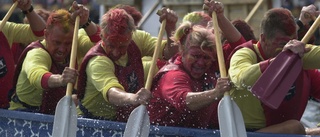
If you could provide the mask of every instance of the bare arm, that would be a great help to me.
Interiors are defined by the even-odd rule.
[[[219,100],[223,96],[224,92],[229,91],[231,88],[229,80],[229,78],[219,78],[216,85],[215,89],[210,90],[202,92],[190,92],[187,94],[186,101],[187,107],[191,110],[197,110],[209,105],[210,104],[214,102]]]
[[[220,2],[215,1],[211,1],[205,0],[204,3],[208,8],[208,13],[210,17],[212,16],[212,12],[215,11],[217,14],[218,21],[219,27],[223,33],[225,38],[227,39],[227,41],[231,43],[236,42],[241,38],[241,34],[234,26],[224,15],[224,7],[222,3]]]
[[[315,127],[317,128],[306,128],[306,130],[305,130],[307,135],[320,135],[320,127]]]
[[[125,91],[115,87],[111,88],[110,88],[107,93],[108,99],[109,102],[117,106],[125,106],[132,105],[134,106],[142,104],[147,104],[147,103],[151,97],[151,93],[150,91],[143,88],[138,91],[138,92],[134,94],[132,93],[128,93]]]
[[[58,74],[54,74],[49,77],[48,84],[49,88],[62,87],[66,86],[69,82],[75,84],[78,74],[77,70],[69,68],[70,67],[66,67],[63,72],[62,75]]]
[[[77,3],[75,0],[72,5],[72,11],[73,9],[72,16],[75,21],[76,16],[80,15],[80,27],[84,28],[88,36],[90,36],[96,33],[98,29],[96,24],[89,19],[89,9],[83,5],[81,4],[77,4]]]
[[[21,9],[24,13],[26,16],[29,22],[30,26],[33,31],[43,31],[45,29],[46,25],[46,24],[42,17],[39,16],[33,9],[32,4],[31,6],[32,1],[30,0],[15,0],[13,1],[18,1],[18,5],[17,7]]]
[[[164,50],[164,57],[165,59],[169,59],[173,56],[178,52],[178,47],[174,46],[171,46],[172,41],[173,42],[170,38],[175,30],[176,29],[176,25],[178,18],[177,14],[172,10],[171,10],[168,8],[162,8],[161,11],[160,22],[161,22],[166,19],[166,26],[165,28],[167,36],[167,44]]]

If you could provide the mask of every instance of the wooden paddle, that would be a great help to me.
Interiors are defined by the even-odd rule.
[[[1,32],[3,27],[6,23],[7,21],[10,17],[17,6],[18,4],[17,0],[14,4],[13,2],[13,4],[8,11],[2,20],[1,24],[0,25],[0,32]]]
[[[67,85],[66,96],[61,99],[58,103],[55,112],[52,137],[74,137],[76,136],[77,126],[77,115],[76,108],[75,104],[72,99],[72,93],[74,85],[72,83],[68,83]],[[78,41],[78,34],[80,18],[78,15],[76,18],[74,29],[74,30],[71,53],[70,58],[70,62],[69,67],[75,69],[77,51]]]
[[[260,6],[262,4],[263,0],[259,0],[255,5],[248,15],[245,19],[245,22],[247,22],[247,24],[257,10]]]
[[[220,101],[218,107],[218,116],[220,131],[221,137],[245,137],[247,136],[243,119],[242,114],[239,108],[235,102],[230,98],[229,92],[225,92],[224,96]],[[218,59],[220,74],[222,78],[228,77],[227,76],[224,58],[223,53],[220,35],[219,36],[219,31],[215,31],[215,35],[216,47]],[[214,30],[219,30],[219,29],[216,12],[213,12],[212,15],[213,24]]]
[[[124,136],[122,137],[147,137],[149,136],[150,124],[149,116],[147,112],[146,107],[145,105],[140,105],[140,106],[134,109],[131,113],[128,119],[124,133]],[[149,70],[146,82],[145,89],[151,90],[152,80],[155,73],[156,61],[159,55],[160,45],[161,47],[162,40],[164,33],[166,24],[166,20],[163,20],[161,24],[160,30],[158,36],[157,43],[153,56],[150,69]]]
[[[280,53],[262,74],[255,83],[252,87],[251,92],[257,96],[264,104],[276,110],[280,105],[290,88],[298,76],[302,68],[302,62],[299,56],[295,54],[290,51],[285,51]],[[320,16],[318,16],[316,20],[312,25],[305,35],[301,41],[306,44],[314,33],[318,27],[320,23]]]

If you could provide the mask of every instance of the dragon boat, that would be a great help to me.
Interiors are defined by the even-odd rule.
[[[53,115],[49,115],[37,113],[14,111],[4,109],[0,109],[0,136],[3,137],[52,137],[52,132],[54,117]],[[123,136],[126,123],[120,122],[101,120],[81,118],[77,118],[77,125],[78,128],[77,133],[77,137],[121,137]],[[149,137],[220,137],[220,133],[219,130],[207,129],[183,128],[179,127],[159,126],[151,125]],[[247,132],[247,137],[311,137],[313,136],[305,135],[279,134],[248,132]]]

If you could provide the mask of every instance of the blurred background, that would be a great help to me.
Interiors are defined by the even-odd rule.
[[[164,6],[168,7],[173,10],[178,14],[179,20],[177,26],[181,21],[184,15],[188,13],[193,11],[202,10],[203,0],[75,0],[79,3],[86,5],[90,10],[90,17],[95,23],[99,23],[100,16],[104,14],[109,8],[117,4],[125,4],[132,5],[139,9],[144,16],[141,21],[139,25],[139,29],[142,29],[150,33],[154,36],[158,35],[160,25],[158,16],[156,14],[157,10]],[[302,7],[306,5],[313,4],[319,8],[320,6],[320,0],[264,0],[259,8],[248,22],[252,27],[257,38],[259,35],[259,26],[261,18],[266,11],[271,8],[276,7],[282,7],[287,8],[292,11],[295,17],[299,17],[300,11]],[[254,6],[259,0],[219,0],[224,4],[225,8],[225,14],[230,20],[237,19],[245,19]],[[38,0],[33,0],[33,4],[35,8],[42,8],[46,9],[50,11],[60,8],[64,8],[68,9],[74,0]],[[0,0],[0,19],[2,19],[12,4],[12,0]],[[22,22],[24,16],[19,9],[16,9],[9,21],[16,22]]]

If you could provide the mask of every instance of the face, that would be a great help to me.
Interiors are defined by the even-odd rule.
[[[195,46],[191,46],[184,54],[183,52],[182,59],[184,67],[189,74],[194,78],[196,79],[201,78],[204,73],[209,69],[212,64],[212,61],[214,61],[214,58],[212,58],[216,55],[212,52],[212,50],[208,48],[204,49],[204,51],[199,48],[201,47]],[[212,56],[209,56],[210,55]]]
[[[116,61],[121,58],[121,56],[125,55],[127,51],[128,46],[130,43],[132,39],[132,35],[128,35],[127,39],[122,41],[118,40],[120,41],[110,41],[104,38],[103,39],[103,43],[106,49],[106,51],[109,57],[114,61]]]
[[[47,49],[52,58],[55,62],[64,62],[68,56],[70,56],[71,47],[72,45],[73,33],[73,29],[70,29],[71,31],[65,34],[59,26],[55,26],[52,30],[45,30],[45,39],[47,43]]]
[[[276,33],[276,36],[275,34],[274,38],[267,39],[267,38],[263,36],[263,33],[261,36],[261,45],[263,50],[266,57],[267,58],[271,58],[275,57],[281,52],[283,48],[289,40],[296,39],[296,34],[294,34],[290,36],[286,35],[282,33]]]

